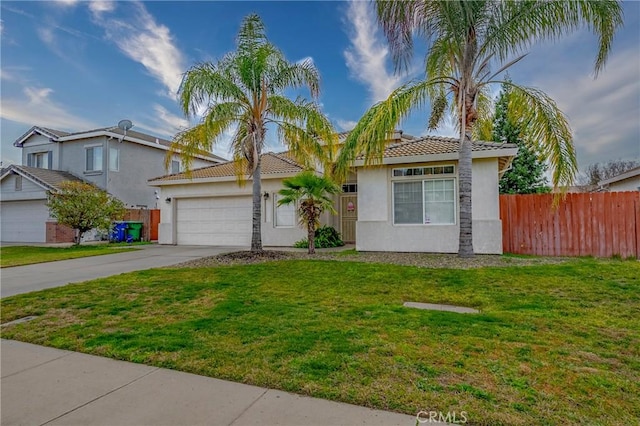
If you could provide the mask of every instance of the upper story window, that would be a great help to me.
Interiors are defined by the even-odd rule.
[[[102,146],[94,146],[92,147],[86,147],[85,150],[86,161],[85,166],[85,171],[89,172],[102,171],[103,167],[103,159]]]
[[[180,173],[180,161],[178,160],[172,160],[171,163],[171,174],[175,174]]]
[[[110,148],[109,149],[109,170],[112,171],[119,171],[119,149],[117,148],[112,147]]]
[[[27,157],[27,165],[31,167],[41,168],[46,169],[52,169],[52,154],[51,150],[46,152],[30,153]]]

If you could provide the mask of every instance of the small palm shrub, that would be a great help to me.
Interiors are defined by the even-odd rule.
[[[341,238],[340,233],[334,228],[326,225],[319,228],[315,231],[315,248],[327,248],[344,246],[345,245]],[[308,248],[308,241],[305,237],[305,239],[295,242],[294,247],[299,248]]]

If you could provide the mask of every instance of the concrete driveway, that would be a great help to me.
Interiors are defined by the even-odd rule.
[[[248,249],[239,247],[182,246],[140,245],[138,250],[129,252],[44,263],[1,269],[0,298],[64,285],[75,282],[80,282],[119,274],[133,271],[173,265],[191,260],[223,253]]]

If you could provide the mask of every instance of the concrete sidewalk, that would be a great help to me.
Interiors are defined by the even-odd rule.
[[[235,425],[416,425],[416,417],[312,398],[164,369],[12,341],[1,340],[1,425]]]

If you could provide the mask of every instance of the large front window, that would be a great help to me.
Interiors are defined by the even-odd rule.
[[[93,147],[88,147],[85,149],[86,157],[86,172],[97,171],[102,171],[102,166],[103,162],[102,155],[102,146],[95,146]]]
[[[434,179],[393,181],[393,196],[394,224],[456,224],[455,178],[442,178]],[[421,176],[454,173],[453,165],[448,167],[430,168],[394,169],[394,176]],[[438,170],[436,173],[429,173],[424,169]],[[404,172],[410,170],[409,174]],[[417,169],[421,173],[416,173]]]

